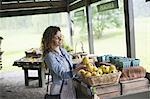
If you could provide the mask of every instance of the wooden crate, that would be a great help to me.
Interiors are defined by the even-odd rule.
[[[99,86],[93,86],[95,87],[89,86],[86,84],[77,80],[74,80],[74,84],[76,91],[77,99],[93,99],[95,98],[94,94],[95,94],[101,99],[105,99],[112,98],[118,96],[120,96],[120,84],[105,85]],[[92,90],[94,89],[95,91]]]
[[[120,92],[118,91],[116,92],[114,92],[106,93],[98,95],[99,99],[108,99],[120,96]]]
[[[121,87],[121,95],[124,95],[136,93],[147,91],[149,90],[149,80],[146,78],[139,78],[137,79],[125,81],[121,81],[120,83]]]
[[[111,85],[106,85],[100,86],[96,86],[96,94],[99,94],[97,95],[102,94],[114,92],[120,91],[120,84],[115,84]]]
[[[113,84],[115,85],[111,85],[97,86],[96,89],[96,93],[99,97],[101,99],[106,99],[115,97],[120,96],[121,92],[120,94],[121,91],[120,88],[120,84]]]

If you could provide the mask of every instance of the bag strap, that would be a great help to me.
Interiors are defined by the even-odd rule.
[[[63,88],[64,80],[62,80],[62,82],[60,90],[60,95],[61,93]]]
[[[48,94],[49,88],[49,78],[51,74],[51,69],[47,68],[49,69],[48,78],[47,86],[46,90],[46,94]],[[64,80],[62,80],[61,89],[60,87],[60,92],[59,93],[61,94],[64,82]]]
[[[48,79],[47,83],[46,94],[48,94],[49,88],[49,78],[50,74],[50,70],[49,68],[48,75]]]

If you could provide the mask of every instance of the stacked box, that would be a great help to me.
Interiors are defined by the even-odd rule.
[[[112,55],[105,55],[101,56],[98,56],[97,58],[98,62],[110,62],[110,57],[111,59]]]
[[[140,66],[140,60],[138,59],[133,58],[129,59],[131,60],[131,65],[132,67],[136,66]]]
[[[120,84],[116,84],[112,85],[98,86],[96,88],[96,93],[100,99],[107,99],[115,97],[120,96],[120,92],[121,92],[120,88]]]
[[[81,81],[79,81],[76,79],[72,81],[74,81],[74,86],[76,90],[76,93],[77,99],[95,99],[95,95],[99,97],[101,99],[106,99],[115,97],[120,96],[120,92],[121,92],[120,88],[120,84],[115,84],[105,85],[95,86],[91,87]]]
[[[149,80],[146,78],[140,78],[132,80],[122,81],[120,82],[121,88],[121,95],[124,95],[137,93],[147,91],[149,90]]]

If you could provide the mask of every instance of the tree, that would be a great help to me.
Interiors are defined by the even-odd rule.
[[[93,7],[93,26],[94,36],[98,39],[102,37],[103,31],[107,28],[113,28],[111,27],[115,28],[114,27],[118,28],[121,27],[122,23],[121,19],[122,11],[121,9],[115,9],[106,11],[98,12],[96,7]]]

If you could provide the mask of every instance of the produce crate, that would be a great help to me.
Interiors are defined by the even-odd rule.
[[[89,85],[90,86],[104,85],[109,84],[113,84],[118,83],[121,75],[121,72],[118,72],[114,73],[104,74],[101,76],[92,76],[87,78],[83,77],[82,78],[83,82]]]
[[[129,60],[131,60],[131,66],[140,66],[140,59],[137,59],[133,58]]]
[[[110,57],[112,57],[112,55],[105,55],[101,56],[98,56],[97,58],[98,62],[110,62]]]
[[[121,92],[120,88],[120,84],[112,84],[114,85],[109,85],[97,86],[96,89],[96,93],[100,99],[106,99],[115,97],[120,96],[120,92]]]
[[[84,83],[80,80],[75,79],[74,81],[73,79],[74,83],[74,87],[75,85],[77,99],[94,99],[96,98],[95,95],[99,97],[99,99],[106,99],[115,97],[120,96],[120,91],[121,93],[120,88],[120,84],[103,85],[97,86],[92,86],[94,87],[88,86],[88,85]]]
[[[120,83],[121,87],[121,95],[124,95],[137,93],[147,91],[149,90],[149,80],[146,78],[139,78],[137,79],[125,81],[121,81]]]
[[[105,56],[98,56],[97,58],[98,62],[105,62]]]

